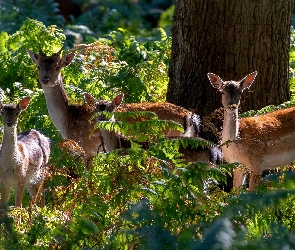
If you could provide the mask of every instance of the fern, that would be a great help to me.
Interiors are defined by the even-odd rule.
[[[158,120],[156,114],[152,112],[142,111],[136,112],[100,112],[99,116],[103,115],[107,117],[107,118],[111,118],[112,114],[113,116],[122,121],[115,121],[117,122],[109,121],[101,121],[96,124],[94,128],[101,128],[121,134],[127,138],[132,141],[144,142],[154,138],[159,135],[164,135],[163,131],[167,129],[172,130],[177,130],[183,132],[183,128],[180,124],[173,121],[163,120]],[[137,119],[136,118],[140,117],[142,121],[130,123],[126,121],[131,118]]]

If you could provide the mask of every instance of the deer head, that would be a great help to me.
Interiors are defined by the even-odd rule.
[[[39,56],[38,54],[27,49],[27,51],[29,55],[33,61],[38,67],[39,75],[39,81],[42,85],[44,87],[52,87],[56,85],[60,80],[61,76],[60,74],[60,70],[64,67],[69,66],[72,61],[73,60],[75,55],[72,53],[67,54],[62,57],[60,57],[60,55],[61,51],[50,56],[48,56],[44,53],[41,50]]]
[[[122,93],[116,96],[111,102],[103,100],[97,100],[91,95],[87,93],[84,93],[84,98],[87,103],[91,105],[94,105],[95,112],[97,113],[105,111],[111,112],[115,110],[116,108],[120,106],[123,100],[124,96],[124,94]],[[103,115],[101,115],[97,117],[97,121],[102,121],[106,120],[105,116]]]
[[[214,88],[218,89],[218,91],[222,93],[222,103],[224,107],[228,107],[232,105],[234,105],[239,106],[240,102],[241,95],[244,90],[249,88],[252,84],[258,72],[254,71],[256,72],[251,73],[241,80],[236,82],[237,81],[223,81],[218,75],[211,73],[207,74],[211,84]]]
[[[18,119],[19,114],[28,107],[30,101],[30,97],[24,97],[17,105],[13,104],[6,104],[4,105],[1,101],[0,104],[0,110],[2,117],[3,122],[3,126],[8,127],[13,127],[17,125]]]

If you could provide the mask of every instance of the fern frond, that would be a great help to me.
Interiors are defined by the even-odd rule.
[[[162,147],[170,147],[174,145],[178,147],[182,146],[182,147],[186,148],[189,146],[192,148],[196,148],[200,147],[205,148],[209,148],[217,146],[217,145],[210,141],[201,138],[197,138],[183,137],[181,138],[171,139],[167,140],[163,140],[163,141],[158,143],[159,146]]]
[[[144,120],[149,119],[154,120],[158,119],[158,115],[157,117],[156,113],[149,111],[125,111],[123,112],[113,112],[115,118],[120,120],[127,121],[131,118],[135,119],[139,118],[142,120]]]
[[[96,117],[103,116],[108,119],[110,119],[114,116],[115,119],[118,120],[123,121],[127,121],[131,122],[135,120],[136,119],[140,118],[140,120],[145,120],[150,119],[154,120],[158,119],[158,117],[154,112],[148,111],[133,111],[115,112],[111,112],[104,111],[95,114],[90,118],[92,119]]]
[[[6,42],[8,38],[8,33],[4,32],[1,32],[0,35],[0,53],[3,53],[7,51],[6,44]]]
[[[95,129],[99,128],[104,129],[109,131],[113,131],[117,133],[120,133],[122,130],[122,122],[118,121],[114,122],[110,121],[102,121],[95,124]]]
[[[183,132],[184,131],[182,125],[174,121],[166,120],[159,120],[155,119],[153,120],[147,120],[136,122],[132,124],[127,122],[117,121],[116,122],[110,121],[103,121],[96,123],[95,128],[100,128],[105,129],[109,131],[113,131],[117,133],[121,133],[123,135],[127,138],[131,140],[144,142],[156,136],[163,136],[165,130],[175,130]],[[139,112],[133,112],[136,118],[137,113],[141,113]],[[127,114],[120,113],[124,116]],[[153,114],[152,112],[148,112],[149,114]],[[152,116],[156,119],[157,117]]]

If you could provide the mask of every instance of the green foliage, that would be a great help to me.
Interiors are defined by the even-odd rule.
[[[119,27],[126,29],[133,33],[137,34],[140,30],[144,31],[148,25],[142,17],[142,15],[140,3],[136,2],[132,2],[125,0],[111,0],[113,1],[105,0],[100,0],[96,1],[85,1],[84,5],[87,6],[87,10],[71,23],[74,25],[83,25],[87,24],[88,27],[99,36],[101,36],[113,30],[115,30]]]
[[[4,39],[0,52],[0,84],[2,89],[7,90],[9,89],[9,97],[12,99],[18,97],[17,89],[13,85],[14,82],[20,82],[28,88],[34,91],[37,83],[37,73],[36,68],[27,54],[26,48],[36,51],[39,51],[39,45],[41,46],[45,53],[59,50],[65,37],[61,30],[57,29],[56,26],[51,26],[47,27],[41,23],[31,19],[27,19],[23,24],[19,31],[18,31],[12,35],[2,32],[1,35]],[[43,44],[40,44],[41,40]]]
[[[57,13],[59,12],[58,5],[54,0],[34,0],[32,1],[16,0],[13,1],[2,1],[0,8],[0,17],[1,29],[11,34],[17,31],[21,26],[24,21],[28,18],[35,19],[42,22],[47,25],[55,24],[61,26],[64,22],[64,18]]]
[[[163,131],[167,129],[180,131],[184,133],[183,127],[179,124],[174,121],[168,120],[159,120],[156,114],[152,112],[144,112],[138,111],[136,112],[102,112],[98,115],[103,115],[107,118],[114,116],[117,120],[116,122],[110,121],[103,121],[96,124],[94,128],[100,128],[105,129],[110,131],[114,131],[123,135],[127,138],[132,141],[141,142],[150,141],[154,138],[164,138]],[[133,124],[127,122],[128,118],[136,118],[139,117],[147,119]]]
[[[175,5],[171,5],[168,9],[161,14],[159,21],[159,27],[165,29],[166,33],[168,34],[172,33],[170,31],[172,27],[172,20],[175,7]]]
[[[70,83],[92,94],[98,99],[107,99],[114,96],[120,92],[125,92],[125,102],[161,101],[165,100],[165,95],[167,90],[168,80],[167,74],[169,61],[171,41],[162,29],[159,30],[161,37],[161,41],[139,42],[130,33],[122,29],[110,33],[106,39],[101,39],[88,45],[79,45],[70,50],[76,53],[76,60],[68,67],[64,69],[65,79],[65,83]]]

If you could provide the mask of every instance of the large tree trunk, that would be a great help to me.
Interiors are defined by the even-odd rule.
[[[258,109],[270,104],[279,104],[289,99],[289,52],[291,19],[293,0],[252,0],[246,1],[236,0],[177,0],[173,19],[172,34],[172,58],[169,70],[170,81],[168,86],[167,101],[193,110],[203,116],[208,115],[213,111],[221,106],[221,96],[210,84],[207,77],[208,72],[215,73],[225,80],[239,80],[253,71],[258,71],[258,75],[250,91],[242,95],[241,110]]]

